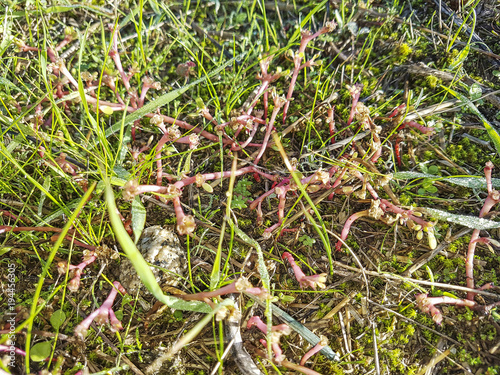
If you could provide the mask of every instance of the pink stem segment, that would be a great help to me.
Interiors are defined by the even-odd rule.
[[[300,287],[303,288],[308,286],[315,290],[318,285],[322,289],[326,287],[325,283],[326,281],[326,273],[317,274],[309,276],[306,276],[301,269],[296,263],[292,255],[288,252],[284,252],[281,259],[287,259],[291,266],[294,272],[296,278],[299,283]]]

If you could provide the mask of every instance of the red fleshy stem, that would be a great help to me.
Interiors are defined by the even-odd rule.
[[[275,342],[271,343],[271,347],[273,351],[274,355],[274,357],[273,359],[276,363],[281,364],[285,358],[285,356],[284,356],[281,348],[279,345],[279,343],[273,343]],[[265,347],[267,347],[267,341],[264,339],[260,339],[259,342]]]
[[[58,270],[60,274],[64,274],[66,271],[66,266],[71,272],[72,270],[74,275],[68,284],[68,288],[71,292],[75,292],[79,289],[81,278],[82,273],[85,267],[92,263],[97,259],[94,252],[92,251],[85,255],[83,260],[80,264],[76,265],[71,265],[67,266],[67,264],[63,262],[58,262]]]
[[[288,109],[294,90],[298,75],[302,67],[301,63],[304,56],[304,53],[307,47],[308,43],[320,35],[329,32],[333,31],[336,25],[334,22],[328,22],[325,26],[318,31],[312,35],[309,31],[303,31],[301,36],[301,40],[300,44],[299,49],[295,54],[293,59],[294,61],[294,69],[291,80],[289,88],[287,95],[287,101],[285,104],[283,111],[283,123],[285,123]]]
[[[401,155],[401,146],[400,146],[402,139],[401,137],[397,137],[395,142],[394,147],[397,164],[400,168],[402,164]]]
[[[369,216],[369,212],[368,210],[364,210],[356,213],[350,216],[346,221],[344,225],[343,229],[341,233],[341,238],[344,242],[345,241],[347,237],[350,230],[351,226],[355,220],[365,216]],[[336,247],[337,251],[340,251],[342,246],[342,242],[338,241],[336,245]]]
[[[10,352],[13,350],[16,355],[25,356],[26,356],[26,352],[20,349],[15,347],[12,350],[12,346],[4,345],[0,345],[0,352]],[[4,373],[7,374],[9,373]]]
[[[482,291],[491,289],[495,287],[495,286],[493,282],[490,282],[478,288],[478,290]]]
[[[251,329],[254,326],[258,328],[260,330],[265,334],[267,334],[267,325],[263,322],[259,316],[254,316],[250,318],[247,323],[247,329]]]
[[[273,351],[275,355],[275,360],[280,363],[284,358],[282,351],[279,345],[279,340],[282,335],[288,335],[292,332],[289,326],[285,324],[279,324],[281,325],[271,326],[271,346]],[[267,336],[268,330],[267,325],[263,322],[259,316],[254,316],[249,319],[247,325],[247,329],[251,329],[254,325],[263,333]],[[260,341],[263,345],[267,347],[267,343],[266,340],[262,339]]]
[[[372,130],[372,147],[374,150],[374,152],[370,159],[371,162],[375,164],[378,160],[382,153],[382,149],[381,140],[379,136],[376,131]]]
[[[204,181],[213,180],[223,178],[230,178],[233,173],[232,171],[225,171],[223,172],[209,173],[201,175],[196,175],[191,177],[187,177],[184,179],[167,186],[149,185],[140,185],[137,180],[129,180],[123,187],[123,198],[127,200],[132,200],[136,195],[149,192],[159,194],[164,194],[180,196],[182,189],[187,186],[200,181],[200,177]],[[277,179],[275,176],[265,173],[254,167],[244,167],[234,172],[235,176],[241,176],[250,173],[257,173],[260,175],[273,181]]]
[[[486,163],[484,170],[486,180],[488,195],[478,217],[483,218],[487,214],[488,214],[493,207],[500,202],[500,193],[493,189],[491,176],[493,167],[493,165],[490,161]],[[477,242],[480,242],[480,230],[476,229],[472,233],[468,248],[466,260],[466,268],[467,288],[475,289],[473,266],[474,255]],[[467,299],[472,300],[474,299],[475,293],[473,292],[467,292]]]
[[[326,277],[326,273],[317,274],[309,276],[306,276],[301,269],[296,263],[292,255],[288,252],[284,252],[281,259],[287,259],[291,266],[294,272],[296,278],[299,283],[300,287],[303,288],[309,286],[314,290],[316,290],[316,287],[325,288]]]
[[[180,235],[184,235],[193,233],[196,228],[195,220],[193,216],[189,215],[185,215],[179,197],[175,196],[172,201],[173,203],[177,221],[177,230]]]
[[[446,296],[434,297],[430,297],[426,294],[417,294],[416,297],[417,305],[420,310],[425,313],[429,313],[432,317],[436,324],[441,325],[443,318],[441,311],[434,306],[436,305],[445,303],[460,306],[465,306],[471,308],[475,308],[478,304],[474,301],[454,298]]]
[[[250,115],[253,109],[259,100],[260,96],[264,95],[263,103],[264,105],[264,118],[267,118],[267,113],[268,107],[267,103],[268,97],[268,93],[267,89],[271,83],[283,76],[283,73],[279,72],[275,74],[268,74],[267,70],[273,56],[268,56],[260,61],[261,74],[256,76],[258,80],[262,81],[261,86],[257,90],[255,95],[246,111],[246,115]]]
[[[262,205],[262,201],[259,201],[256,208],[257,216],[257,225],[259,226],[263,224],[263,218]]]
[[[335,108],[334,106],[330,108],[329,107],[327,114],[327,122],[329,125],[329,131],[331,139],[331,144],[335,143],[335,138],[336,128],[335,124],[334,113]]]
[[[494,166],[492,162],[490,161],[488,161],[485,165],[484,172],[487,185],[487,189],[488,195],[492,195],[493,194],[492,175],[492,170]]]
[[[67,154],[63,153],[61,153],[61,154],[54,159],[54,160],[61,168],[64,172],[70,174],[74,176],[76,175],[76,171],[78,168],[76,165],[72,164],[66,160]]]
[[[328,345],[328,339],[324,336],[320,336],[320,341],[301,358],[300,365],[302,366],[305,364],[307,360],[315,354],[321,351],[322,349]]]
[[[192,125],[184,121],[180,120],[164,115],[160,115],[165,123],[174,124],[185,130],[191,130],[196,133],[214,142],[219,142],[219,137],[214,134],[210,133]],[[222,142],[225,144],[229,144],[233,142],[227,139],[223,139]],[[148,114],[147,117],[153,117],[155,114]]]
[[[345,174],[346,174],[347,170],[347,168],[343,168],[339,175],[336,179],[334,183],[331,187],[331,189],[333,189],[340,185]],[[333,192],[328,196],[328,200],[332,200],[335,193],[335,191],[331,191]],[[336,168],[334,173],[333,171],[333,167],[330,171],[330,175],[333,176],[337,169]]]
[[[207,108],[203,108],[201,111],[201,113],[206,120],[210,122],[215,126],[218,126],[219,124],[217,122],[210,113],[208,109]]]
[[[123,187],[123,198],[127,200],[132,200],[136,195],[148,192],[167,195],[166,199],[173,202],[177,220],[177,229],[180,234],[185,234],[192,233],[195,228],[194,218],[190,215],[186,216],[183,211],[180,199],[182,192],[182,188],[191,184],[195,183],[200,187],[205,181],[223,178],[228,178],[232,175],[239,176],[249,173],[257,173],[267,178],[275,180],[277,177],[262,172],[254,167],[245,167],[234,172],[230,171],[212,173],[208,173],[203,175],[199,174],[176,182],[167,186],[149,185],[139,185],[138,180],[129,180]]]
[[[288,368],[294,371],[299,372],[306,375],[322,375],[317,372],[304,366],[299,365],[294,363],[292,363],[284,359],[280,362],[273,358],[273,361],[277,364],[284,367]],[[256,353],[264,358],[267,358],[267,354],[259,349],[255,349]],[[266,340],[262,339],[258,341],[260,341],[262,345],[266,346],[267,348],[267,344]]]
[[[27,218],[18,216],[14,214],[7,210],[1,209],[0,210],[0,217],[8,217],[14,220],[19,221],[17,220],[26,222],[30,221]]]
[[[412,211],[403,209],[393,204],[385,199],[381,199],[380,207],[386,212],[391,212],[396,214],[400,214],[405,221],[409,219],[422,226],[422,228],[431,228],[433,225],[429,222],[428,222],[417,216],[413,215]]]
[[[65,46],[73,40],[73,37],[70,35],[66,35],[64,39],[55,47],[55,51],[59,51]]]
[[[130,95],[130,90],[131,86],[130,85],[129,78],[125,72],[124,71],[119,54],[118,49],[118,30],[113,30],[113,37],[111,49],[109,53],[109,55],[112,59],[121,77],[123,83],[127,91]]]
[[[253,127],[250,133],[250,134],[245,142],[238,144],[233,144],[231,148],[232,151],[238,151],[245,148],[246,147],[250,144],[253,138],[257,132],[258,131],[260,122],[253,120],[253,121],[258,123],[256,124],[252,124]],[[239,133],[239,132],[242,128],[242,126],[240,126],[235,134],[235,137],[237,137]],[[263,121],[264,123],[265,125],[265,121]],[[239,116],[242,117],[244,116]]]
[[[266,134],[265,134],[261,149],[260,149],[258,154],[254,161],[254,164],[257,165],[261,158],[267,148],[270,136],[274,127],[275,120],[278,113],[285,103],[286,101],[281,97],[275,94],[274,101],[274,108],[269,122],[266,127]]]
[[[366,188],[370,193],[371,196],[372,194],[373,199],[379,199],[378,193],[375,190],[372,185],[368,182],[365,183],[365,179],[366,179],[360,171],[356,170],[353,170],[350,172],[362,182],[366,184]]]
[[[247,323],[247,329],[251,329],[255,325],[262,333],[267,334],[268,331],[267,326],[261,319],[259,316],[252,316]],[[279,324],[281,325],[276,325],[271,327],[271,332],[274,332],[280,335],[288,335],[292,332],[289,326],[285,324]]]
[[[350,94],[352,98],[352,105],[348,121],[347,122],[347,127],[351,124],[355,114],[358,101],[363,88],[363,84],[356,84],[350,88]]]
[[[402,104],[400,105],[394,109],[392,113],[388,116],[388,118],[392,118],[399,114],[403,112],[406,107],[406,104]]]
[[[417,123],[416,121],[407,121],[400,125],[397,130],[399,130],[410,127],[418,130],[422,133],[424,134],[431,135],[435,132],[435,129],[431,127],[426,127]]]
[[[284,185],[285,184],[291,182],[288,178],[278,183],[276,182],[275,182],[270,190],[265,193],[256,199],[250,204],[249,209],[252,210],[256,208],[264,199],[274,193],[276,188]]]
[[[113,288],[104,303],[97,309],[88,316],[75,328],[74,332],[76,336],[83,340],[84,339],[91,324],[95,320],[97,324],[103,324],[109,321],[111,324],[111,330],[114,332],[123,329],[121,322],[117,319],[112,308],[115,299],[118,293],[126,294],[126,292],[122,285],[116,280],[113,284]]]

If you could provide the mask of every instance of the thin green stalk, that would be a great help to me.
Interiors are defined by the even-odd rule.
[[[233,159],[231,171],[232,171],[227,192],[227,198],[226,213],[221,226],[221,232],[218,245],[216,256],[215,258],[211,275],[210,288],[212,290],[216,289],[220,281],[220,268],[222,256],[222,248],[227,220],[231,214],[231,203],[232,199],[235,176],[234,172],[236,171],[238,158],[236,152]]]
[[[326,250],[329,261],[331,274],[333,274],[333,263],[331,246],[327,232],[326,227],[318,210],[311,198],[309,196],[305,188],[301,182],[300,177],[297,172],[293,170],[292,166],[284,149],[279,136],[274,130],[272,134],[275,145],[278,149],[292,177],[309,204],[315,213],[316,216],[321,225],[322,226],[318,226],[312,216],[309,217],[314,227],[318,233]]]
[[[250,245],[255,248],[258,258],[258,269],[261,279],[263,286],[266,290],[270,291],[270,279],[265,262],[262,250],[258,242],[251,238],[245,233],[228,217],[228,222],[231,227],[239,237]],[[268,346],[268,354],[271,358],[271,333],[273,308],[269,298],[267,298],[265,304],[266,309],[265,314],[267,322],[267,328],[268,333],[266,339]]]
[[[30,374],[30,355],[31,339],[34,319],[37,313],[37,308],[38,302],[44,282],[45,278],[59,248],[64,240],[66,235],[90,197],[96,185],[95,181],[88,189],[87,191],[80,201],[78,205],[61,232],[44,266],[38,281],[30,311],[29,322],[27,327],[25,353],[26,352],[25,360],[26,372]]]
[[[7,158],[9,162],[13,164],[20,172],[22,172],[26,179],[34,185],[49,198],[68,215],[70,213],[65,208],[60,201],[59,201],[27,172],[24,169],[11,154],[6,147],[3,142],[0,142],[0,154]]]

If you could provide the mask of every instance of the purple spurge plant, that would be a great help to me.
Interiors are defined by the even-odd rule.
[[[299,266],[295,262],[293,257],[289,252],[285,252],[281,255],[283,259],[287,259],[291,266],[294,272],[296,278],[300,285],[302,289],[303,288],[308,286],[315,290],[317,286],[323,289],[327,286],[325,284],[327,277],[326,273],[317,274],[309,276],[306,276]]]
[[[121,284],[117,280],[113,284],[113,288],[103,304],[84,319],[74,330],[75,335],[82,340],[84,339],[93,320],[97,324],[101,325],[109,322],[111,331],[115,332],[124,328],[121,323],[117,318],[112,308],[115,299],[118,293],[125,294],[127,293]]]

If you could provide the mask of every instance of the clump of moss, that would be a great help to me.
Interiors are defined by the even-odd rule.
[[[406,61],[411,54],[412,54],[413,50],[407,43],[402,43],[397,46],[395,50],[396,60],[397,62],[402,63]]]
[[[442,81],[438,78],[432,75],[430,75],[425,78],[425,82],[426,86],[432,89],[434,89],[440,85],[441,85]]]

